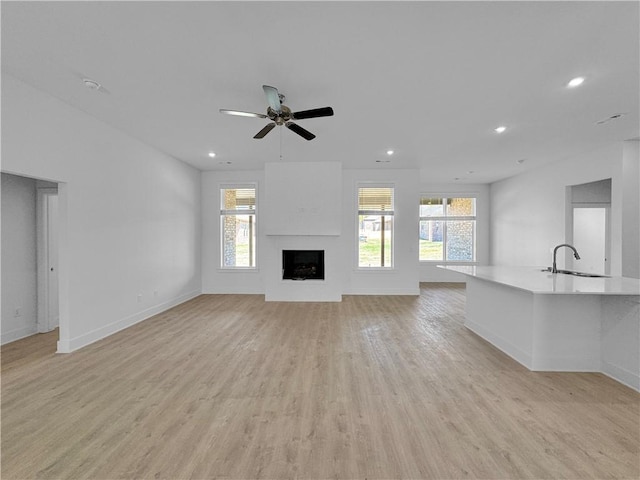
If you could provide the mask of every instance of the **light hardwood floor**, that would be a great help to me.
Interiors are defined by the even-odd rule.
[[[640,478],[640,394],[600,374],[532,373],[464,328],[464,288],[455,284],[423,284],[421,296],[345,296],[342,303],[265,303],[263,296],[233,295],[204,295],[70,355],[48,354],[19,356],[8,346],[2,347],[2,479],[7,479],[270,478],[416,479],[503,478],[626,478]]]

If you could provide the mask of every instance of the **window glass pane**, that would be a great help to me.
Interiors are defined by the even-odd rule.
[[[255,217],[252,213],[247,215],[221,215],[222,241],[222,267],[251,267],[255,266]]]
[[[358,267],[392,267],[393,216],[369,215],[359,215],[359,250]]]
[[[450,198],[447,203],[446,212],[447,216],[475,216],[475,198]]]
[[[422,197],[420,203],[420,217],[435,216],[444,216],[443,199],[441,198],[432,198]]]
[[[221,191],[221,208],[224,210],[255,210],[255,188],[223,188]]]
[[[394,189],[391,187],[365,187],[359,188],[358,195],[358,210],[390,211],[393,211],[394,206],[393,203],[394,201],[393,197]]]
[[[474,251],[475,221],[448,221],[446,231],[447,238],[446,257],[446,261],[474,261]]]
[[[424,261],[430,260],[441,261],[444,259],[443,254],[443,222],[439,221],[422,220],[420,224],[419,256],[419,260]]]

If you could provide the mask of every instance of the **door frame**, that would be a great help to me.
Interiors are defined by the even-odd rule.
[[[45,333],[50,331],[51,319],[49,313],[49,270],[50,256],[48,239],[49,235],[50,221],[48,213],[48,203],[50,198],[59,194],[58,188],[37,188],[36,206],[37,264],[37,329],[38,333]],[[60,309],[60,300],[57,307]],[[58,221],[58,232],[60,226]],[[60,311],[58,315],[60,318]]]
[[[567,237],[569,243],[573,244],[574,242],[573,234],[574,224],[574,217],[573,212],[575,209],[586,208],[603,208],[605,212],[605,268],[604,275],[610,275],[611,268],[611,264],[610,260],[611,256],[611,203],[576,203],[571,205],[570,214],[570,226]],[[573,268],[573,256],[567,256],[567,258],[570,262],[570,268]]]

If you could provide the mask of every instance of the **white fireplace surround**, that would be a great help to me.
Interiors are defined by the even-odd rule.
[[[265,207],[261,213],[266,234],[266,244],[264,248],[263,266],[265,270],[265,300],[270,301],[342,301],[342,284],[339,274],[342,261],[339,243],[342,225],[342,167],[340,162],[275,162],[265,164]],[[304,281],[282,279],[282,250],[324,250],[325,279]]]
[[[261,213],[266,235],[312,235],[323,236],[340,235],[342,214],[342,168],[340,162],[275,162],[265,164],[265,196],[264,207]]]
[[[266,254],[263,259],[265,272],[265,301],[307,301],[338,302],[342,300],[342,284],[339,273],[342,260],[339,245],[339,236],[267,236]],[[282,250],[324,250],[325,274],[325,280],[308,280],[302,281],[282,279]]]

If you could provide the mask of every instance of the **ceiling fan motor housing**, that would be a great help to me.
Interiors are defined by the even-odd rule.
[[[278,125],[282,125],[291,119],[291,111],[286,105],[281,105],[281,111],[279,112],[274,111],[271,107],[268,107],[267,113],[268,117]]]

